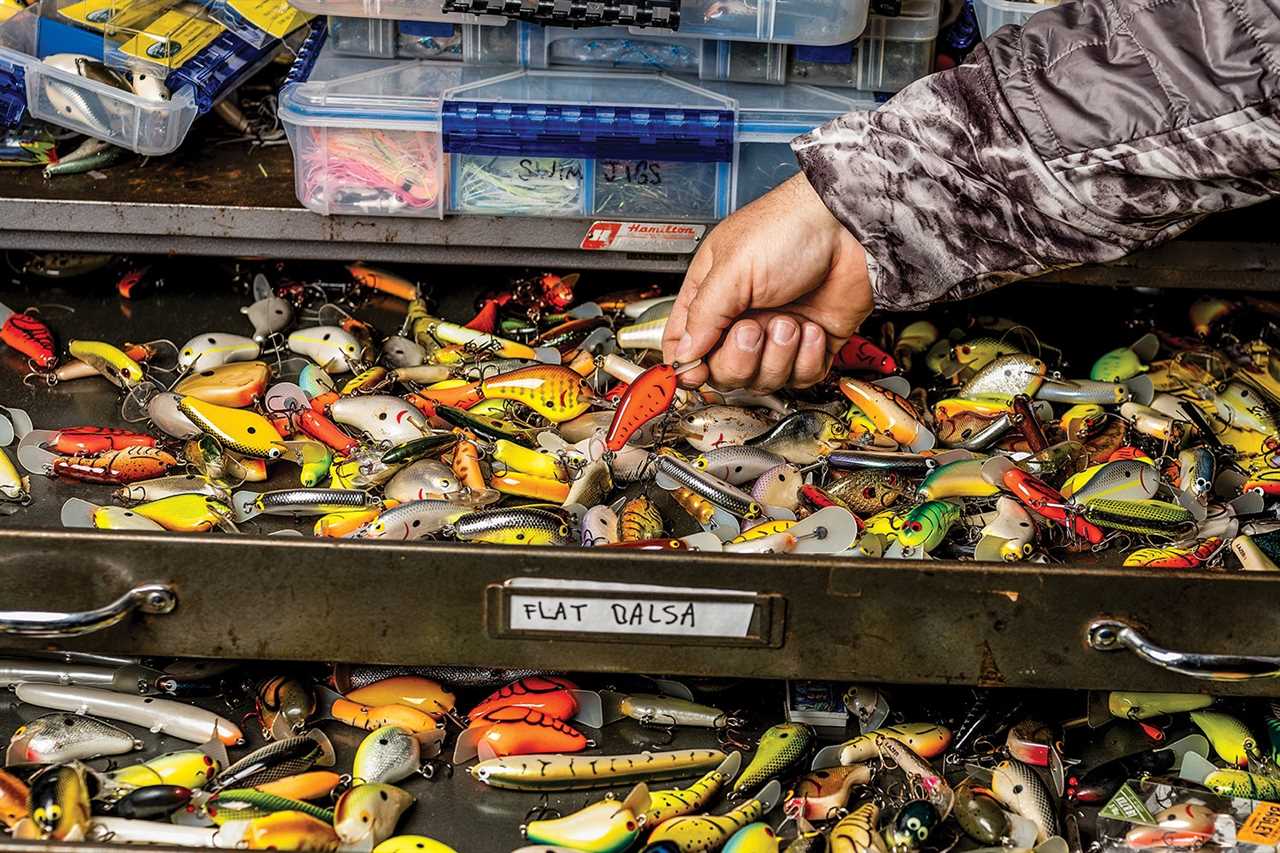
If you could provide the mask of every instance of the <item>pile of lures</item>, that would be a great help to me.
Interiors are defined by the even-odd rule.
[[[804,712],[782,697],[806,686],[622,675],[585,677],[597,687],[561,674],[448,666],[398,667],[347,665],[310,669],[282,665],[152,660],[72,654],[0,659],[0,679],[14,689],[22,723],[10,733],[0,780],[0,820],[14,838],[249,849],[450,853],[454,851],[728,853],[941,853],[952,850],[1059,852],[1232,848],[1235,829],[1259,811],[1273,819],[1280,800],[1280,707],[1255,700],[1219,700],[1204,694],[1115,692],[1065,693],[812,684],[835,698],[820,730],[802,721]],[[431,826],[439,808],[466,809],[474,802],[477,818],[462,822],[468,837],[441,839],[404,830]],[[445,804],[440,786],[466,786]],[[507,818],[531,803],[523,821]]]
[[[481,296],[473,316],[443,319],[410,280],[355,263],[338,285],[277,283],[257,275],[241,311],[218,328],[151,342],[59,340],[39,312],[0,308],[0,339],[29,360],[28,385],[107,380],[119,390],[120,421],[43,429],[17,408],[0,409],[0,447],[15,444],[16,467],[0,450],[0,499],[29,502],[33,475],[115,486],[99,503],[71,498],[62,508],[65,525],[110,529],[235,532],[262,515],[309,522],[316,536],[399,541],[431,539],[495,544],[841,555],[848,557],[1052,562],[1083,552],[1107,552],[1128,567],[1276,570],[1280,548],[1274,498],[1280,496],[1280,356],[1273,344],[1280,308],[1266,301],[1197,300],[1179,328],[1136,319],[1119,347],[1091,346],[1093,363],[1078,368],[1050,341],[1007,319],[974,316],[955,329],[928,319],[875,321],[838,351],[829,377],[818,387],[787,395],[681,388],[679,376],[693,366],[661,363],[659,347],[673,299],[654,287],[587,297],[577,275],[534,274]],[[377,304],[397,326],[380,330],[356,315]]]

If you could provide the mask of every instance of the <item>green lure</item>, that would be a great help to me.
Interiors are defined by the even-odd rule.
[[[219,825],[233,821],[254,819],[282,811],[299,811],[329,824],[333,824],[334,814],[332,810],[301,801],[268,793],[252,788],[222,790],[206,804],[209,818]]]
[[[765,782],[784,773],[798,763],[807,753],[814,740],[814,733],[807,725],[795,723],[786,723],[773,726],[761,736],[755,754],[733,786],[733,793],[741,793],[749,789],[754,789]]]
[[[920,548],[927,553],[931,551],[941,543],[952,526],[960,519],[962,511],[957,504],[944,500],[928,501],[913,508],[906,513],[902,529],[898,533],[898,541],[903,548]]]
[[[1148,367],[1141,362],[1138,355],[1133,349],[1126,347],[1113,350],[1100,357],[1094,364],[1090,372],[1090,379],[1103,382],[1123,382],[1147,371]]]
[[[1132,500],[1099,499],[1091,502],[1083,509],[1085,517],[1099,527],[1147,535],[1175,538],[1182,533],[1188,523],[1193,521],[1193,517],[1189,511],[1180,505],[1154,499]]]

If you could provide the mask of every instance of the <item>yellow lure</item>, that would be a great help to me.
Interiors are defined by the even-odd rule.
[[[416,835],[400,835],[387,839],[374,847],[372,853],[458,853],[454,849],[442,843],[428,837]]]
[[[514,358],[534,360],[537,354],[533,348],[483,332],[473,330],[457,324],[437,320],[428,324],[428,330],[433,337],[444,343],[460,345],[476,351],[507,358]]]
[[[193,749],[168,753],[142,763],[110,772],[108,776],[115,782],[132,787],[160,784],[174,785],[195,789],[207,784],[222,768],[220,762],[202,751]]]
[[[255,412],[211,404],[187,395],[179,400],[178,407],[198,428],[217,439],[226,448],[250,457],[269,459],[279,459],[287,449],[281,443],[280,435],[268,420]]]
[[[758,539],[788,530],[798,522],[791,520],[770,520],[750,528],[732,539],[731,543],[740,543]]]
[[[229,526],[232,513],[230,507],[224,503],[208,496],[199,494],[179,494],[135,506],[132,510],[135,514],[151,520],[172,532],[206,532],[216,526]]]
[[[1224,713],[1212,711],[1191,711],[1190,716],[1192,721],[1207,737],[1219,758],[1238,767],[1247,767],[1249,752],[1257,751],[1257,742],[1246,726],[1234,717]]]
[[[356,375],[345,383],[339,392],[341,396],[347,396],[372,389],[384,380],[387,374],[386,368],[379,366],[374,366]]]
[[[566,479],[564,469],[557,458],[548,452],[532,450],[504,439],[498,439],[494,443],[492,458],[514,471],[544,478],[562,481]]]
[[[68,345],[68,350],[73,357],[87,364],[119,387],[133,387],[142,381],[144,374],[141,366],[120,349],[108,343],[97,341],[71,340]]]

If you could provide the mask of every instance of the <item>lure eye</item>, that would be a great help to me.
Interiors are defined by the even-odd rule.
[[[919,521],[914,521],[910,523],[909,528],[914,532],[918,532],[923,529],[923,525]]]

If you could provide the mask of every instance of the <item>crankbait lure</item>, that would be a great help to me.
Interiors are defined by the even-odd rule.
[[[34,367],[46,371],[55,367],[58,361],[54,336],[49,327],[35,314],[33,308],[19,313],[0,303],[0,341],[28,358]]]
[[[997,800],[984,790],[978,788],[970,782],[964,782],[956,788],[956,802],[954,814],[962,830],[973,839],[986,846],[1001,846],[1009,837],[1011,829],[1008,815]]]
[[[1108,708],[1111,715],[1121,719],[1142,720],[1165,715],[1195,711],[1212,706],[1214,697],[1205,694],[1175,693],[1149,693],[1126,691],[1113,691],[1108,694]]]
[[[334,374],[353,372],[359,363],[362,356],[362,348],[358,340],[349,332],[338,326],[319,326],[304,329],[300,329],[290,334],[287,340],[288,349],[313,361],[327,373]]]
[[[262,397],[270,380],[270,367],[261,361],[245,361],[202,370],[181,380],[171,390],[181,396],[190,396],[213,404],[236,408],[246,408]]]
[[[434,680],[418,675],[395,675],[349,691],[345,699],[363,704],[377,706],[396,704],[418,709],[439,721],[451,713],[455,706],[455,696]]]
[[[873,775],[869,764],[855,764],[846,766],[811,771],[798,779],[786,796],[784,810],[791,817],[801,816],[810,820],[826,820],[845,808],[852,790],[856,786],[869,784]]]
[[[1246,726],[1234,717],[1224,713],[1212,711],[1196,710],[1189,713],[1192,721],[1204,734],[1209,740],[1216,755],[1223,760],[1237,767],[1248,767],[1249,753],[1258,751],[1257,741]]]
[[[190,802],[192,795],[192,789],[180,785],[164,784],[151,784],[133,789],[119,799],[110,804],[111,813],[123,819],[150,820],[167,817]]]
[[[565,791],[610,788],[638,781],[655,782],[691,777],[717,767],[727,756],[719,749],[696,748],[661,752],[644,752],[635,754],[575,756],[554,754],[513,756],[482,761],[470,767],[467,772],[475,779],[491,787],[524,791]]]
[[[1174,547],[1146,548],[1135,551],[1126,556],[1123,565],[1130,566],[1157,568],[1192,569],[1201,567],[1223,548],[1224,541],[1219,537],[1209,537],[1188,547]]]
[[[915,453],[931,449],[936,444],[936,437],[924,424],[915,408],[903,398],[889,389],[849,377],[842,377],[839,382],[840,391],[863,413],[870,418],[879,432],[890,437],[900,445]]]
[[[180,348],[178,356],[178,366],[185,371],[209,370],[229,363],[251,361],[258,358],[261,351],[260,344],[252,339],[230,333],[212,332],[198,335],[190,339]]]
[[[887,841],[890,853],[907,853],[920,847],[929,837],[932,831],[941,821],[936,809],[931,803],[921,800],[914,800],[901,807],[883,837]]]
[[[861,735],[838,745],[825,747],[816,754],[812,765],[813,769],[860,764],[876,758],[880,755],[880,739],[890,739],[900,742],[921,758],[930,759],[940,755],[951,745],[952,733],[946,727],[929,723],[904,723],[879,727],[873,732]]]
[[[111,781],[120,785],[133,788],[156,785],[172,785],[192,789],[204,787],[222,768],[222,762],[202,749],[191,749],[166,753],[137,764],[111,771],[106,775]]]
[[[1042,780],[1030,766],[1015,760],[1001,761],[993,770],[991,791],[1009,810],[1034,822],[1037,832],[1037,843],[1042,843],[1057,833],[1057,819],[1050,795]]]
[[[981,531],[981,537],[975,549],[975,559],[979,561],[1004,561],[1011,562],[1026,558],[1033,552],[1037,528],[1032,516],[1017,500],[1003,495],[997,501],[995,518],[985,524]]]
[[[6,771],[0,769],[0,822],[12,830],[21,821],[29,819],[30,813],[29,809],[30,793],[27,785],[17,777]]]
[[[283,739],[301,733],[307,720],[316,710],[315,696],[309,687],[300,680],[287,676],[276,676],[261,683],[255,693],[255,710],[263,727],[264,737]]]
[[[610,797],[560,818],[549,820],[534,820],[522,828],[525,838],[534,843],[562,846],[586,853],[621,853],[631,847],[646,826],[644,816],[651,804],[646,784],[640,783],[620,802]]]
[[[142,748],[142,742],[122,729],[92,717],[67,713],[50,713],[18,727],[9,739],[9,747],[5,754],[5,766],[14,767],[25,765],[55,765],[105,756],[119,756]]]
[[[1076,535],[1095,545],[1103,541],[1104,533],[1089,519],[1087,507],[1084,515],[1074,512],[1068,507],[1066,498],[1041,480],[1017,467],[1007,457],[994,457],[983,465],[983,476],[994,484],[999,484],[1019,498],[1031,511],[1070,530]],[[1127,505],[1130,501],[1120,502]]]
[[[414,734],[398,726],[384,726],[368,734],[358,748],[355,756],[352,774],[356,784],[375,783],[396,783],[420,771],[424,757],[432,758],[438,755],[445,734],[443,729]]]
[[[700,853],[717,850],[735,833],[747,825],[757,821],[776,806],[781,796],[781,788],[776,780],[768,783],[755,797],[747,799],[730,811],[722,815],[694,815],[672,818],[657,826],[650,835],[644,850],[653,853],[663,850],[677,850],[681,853]],[[668,843],[674,846],[666,847],[659,846]]]
[[[751,519],[759,517],[762,511],[761,505],[753,496],[738,488],[720,480],[684,461],[673,456],[661,455],[654,462],[656,486],[669,491],[683,487],[733,515],[743,519]],[[627,509],[624,508],[623,521],[625,526]],[[624,529],[623,542],[628,539]],[[637,538],[654,538],[654,536],[645,536]],[[660,535],[660,528],[655,535]]]
[[[306,850],[327,853],[337,850],[341,840],[332,825],[305,813],[294,811],[280,811],[242,823],[244,828],[243,845],[252,850]]]
[[[73,340],[68,343],[68,351],[72,357],[86,364],[117,386],[123,388],[131,388],[142,382],[145,374],[142,366],[128,354],[113,345],[96,341]]]
[[[440,842],[425,836],[411,835],[403,835],[390,838],[374,847],[372,853],[458,853],[454,849]]]
[[[768,824],[761,822],[754,822],[740,829],[731,836],[722,849],[727,853],[778,853],[780,840]]]
[[[620,451],[634,434],[644,425],[669,411],[675,399],[679,375],[700,364],[700,360],[684,365],[658,364],[647,369],[632,381],[619,402],[605,437],[606,448],[612,452]]]
[[[461,516],[449,526],[458,540],[483,542],[494,544],[544,545],[564,545],[569,543],[569,527],[560,515],[546,510],[527,508],[500,508],[474,512]]]
[[[829,837],[830,853],[886,853],[886,845],[878,829],[880,807],[873,802],[868,802],[859,806],[838,822],[831,831]]]
[[[741,765],[741,754],[735,751],[727,756],[716,769],[710,771],[689,787],[656,791],[651,791],[649,805],[643,815],[644,826],[655,827],[673,818],[697,813],[708,807],[719,791],[737,775]]]
[[[849,439],[849,429],[844,423],[826,412],[815,410],[805,410],[788,416],[767,431],[745,442],[746,446],[761,448],[783,457],[785,461],[798,465],[809,465],[818,461],[833,450],[838,449]]]
[[[549,716],[538,710],[516,706],[510,706],[495,709],[480,717],[472,715],[470,728],[460,736],[455,754],[455,764],[469,759],[473,750],[484,760],[499,757],[544,753],[569,753],[582,751],[593,745],[581,732],[559,719]]]
[[[87,831],[90,819],[90,792],[84,765],[77,764],[50,766],[35,775],[30,782],[29,806],[31,819],[39,830],[42,838],[66,841],[83,840]]]
[[[482,398],[513,400],[526,405],[538,414],[557,424],[570,420],[586,412],[595,397],[579,375],[567,367],[542,364],[523,368],[480,381],[478,388]]]
[[[353,727],[369,731],[388,725],[398,726],[415,733],[434,731],[438,724],[437,719],[426,712],[417,708],[396,704],[373,706],[365,705],[340,698],[334,700],[330,708],[330,715],[335,719]]]
[[[343,843],[347,845],[363,844],[374,847],[392,836],[401,816],[414,802],[414,797],[398,787],[385,784],[360,784],[344,792],[334,806],[333,828]]]
[[[181,397],[178,403],[178,410],[203,432],[214,437],[228,449],[253,458],[278,459],[284,454],[285,448],[280,435],[268,420],[255,412],[215,405],[192,397]]]
[[[1018,395],[1034,396],[1041,386],[1047,372],[1047,364],[1042,360],[1023,353],[999,356],[983,367],[961,387],[959,394],[960,398],[975,399],[985,397],[1009,400]]]
[[[1133,827],[1124,835],[1124,844],[1131,849],[1139,850],[1153,848],[1199,848],[1211,839],[1215,831],[1217,815],[1213,809],[1199,802],[1190,801],[1178,803],[1154,814],[1155,826],[1142,825]]]
[[[773,726],[761,736],[755,754],[733,786],[733,792],[737,794],[761,784],[770,779],[785,773],[803,759],[815,739],[813,730],[806,725],[797,723],[784,723]]]
[[[721,447],[730,448],[743,446],[749,441],[766,433],[773,424],[772,420],[755,410],[726,405],[711,405],[683,414],[673,425],[674,432],[700,452],[709,452]],[[778,455],[778,461],[785,461]]]
[[[1280,780],[1241,770],[1216,770],[1204,777],[1203,784],[1212,791],[1223,796],[1243,798],[1257,801],[1280,802]]]
[[[579,704],[574,694],[576,686],[564,677],[549,675],[531,675],[517,680],[496,690],[478,704],[469,714],[469,719],[479,719],[501,708],[518,707],[534,709],[554,719],[569,720],[578,712]]]
[[[212,792],[235,787],[255,787],[308,771],[317,766],[332,766],[335,761],[335,753],[331,742],[321,731],[313,730],[305,735],[297,736],[275,741],[255,750],[227,767],[207,788]]]

